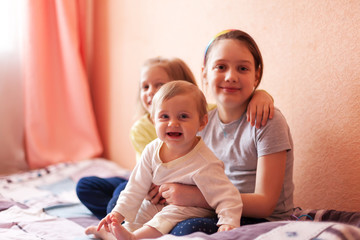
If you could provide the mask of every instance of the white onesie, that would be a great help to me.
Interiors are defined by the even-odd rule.
[[[163,163],[159,156],[159,151],[163,143],[160,139],[156,139],[146,146],[140,161],[133,170],[126,188],[122,191],[116,205],[113,210],[118,212],[125,217],[125,221],[131,223],[126,225],[129,230],[133,231],[145,224],[155,228],[163,234],[169,233],[174,226],[179,222],[189,218],[214,216],[214,211],[202,208],[192,207],[185,207],[173,205],[154,205],[144,199],[148,192],[152,183],[159,185],[166,183],[180,183],[190,185],[196,185],[200,190],[208,203],[215,211],[219,219],[218,225],[227,224],[237,227],[240,227],[240,220],[242,212],[242,200],[239,192],[225,174],[223,162],[218,159],[199,137],[199,141],[192,151],[182,157],[167,163]]]

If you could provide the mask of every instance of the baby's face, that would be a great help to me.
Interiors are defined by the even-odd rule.
[[[155,67],[150,67],[143,70],[142,70],[141,74],[140,87],[140,96],[141,102],[143,106],[147,112],[150,112],[152,101],[154,94],[158,91],[160,87],[166,83],[171,81],[171,80],[168,75],[164,69],[158,66],[153,66]]]
[[[193,145],[196,140],[196,134],[206,125],[200,119],[196,101],[193,95],[189,94],[176,95],[170,99],[166,100],[157,106],[154,115],[154,121],[156,132],[159,138],[166,143],[169,148],[172,147],[178,151],[181,149],[185,152],[190,150],[194,147]]]

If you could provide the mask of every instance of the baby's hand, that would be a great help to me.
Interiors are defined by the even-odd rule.
[[[110,232],[109,226],[111,225],[111,221],[112,215],[110,212],[109,214],[106,215],[108,216],[106,216],[100,221],[98,225],[97,230],[98,232],[103,226],[107,232]]]
[[[220,226],[218,230],[218,232],[227,231],[234,229],[235,227],[231,225],[224,224]]]
[[[108,214],[107,215],[107,216],[102,219],[99,223],[97,229],[98,232],[103,226],[107,232],[111,232],[110,227],[112,223],[114,220],[121,223],[124,219],[124,217],[120,214],[117,212],[112,212]]]
[[[112,214],[111,218],[112,216],[111,220],[114,221],[115,221],[121,224],[124,220],[124,217],[119,213],[114,211],[110,213]]]

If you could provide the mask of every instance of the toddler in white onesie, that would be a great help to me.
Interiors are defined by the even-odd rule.
[[[107,232],[113,235],[109,238],[124,239],[138,239],[159,237],[170,232],[177,223],[189,218],[218,216],[219,231],[226,231],[240,226],[240,220],[242,212],[242,200],[239,192],[224,173],[224,165],[196,134],[206,126],[208,120],[207,111],[207,105],[205,97],[198,87],[185,81],[172,81],[162,86],[153,98],[151,114],[158,138],[146,146],[139,162],[134,169],[125,190],[121,192],[116,205],[110,214],[99,222],[98,232],[103,226]],[[160,185],[167,183],[178,183],[197,186],[208,203],[215,211],[209,209],[194,207],[187,207],[168,204],[153,204],[145,198],[152,184]],[[125,220],[124,226],[120,224]]]

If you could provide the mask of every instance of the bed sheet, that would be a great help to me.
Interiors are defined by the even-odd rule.
[[[276,222],[271,222],[247,225],[225,232],[218,232],[211,235],[207,235],[203,233],[197,232],[184,237],[176,237],[168,235],[163,236],[158,240],[238,240],[311,240],[355,240],[360,239],[360,229],[351,225],[333,222],[295,221],[280,221]]]
[[[75,187],[77,182],[81,177],[94,175],[101,177],[121,176],[127,178],[130,172],[121,168],[114,163],[103,159],[93,159],[75,163],[63,163],[36,170],[23,173],[0,177],[0,239],[28,239],[32,240],[49,239],[84,240],[97,239],[93,236],[84,235],[85,227],[98,224],[98,219],[81,204],[76,196]],[[291,239],[295,240],[316,239],[360,239],[360,213],[320,209],[321,210],[295,208],[292,218],[288,221],[272,222],[243,226],[228,232],[222,232],[209,235],[199,232],[183,237],[177,237],[170,235],[165,235],[158,239],[165,240],[173,239],[177,240],[188,239],[200,240],[231,239],[243,240],[258,239]]]
[[[80,203],[76,195],[75,188],[77,182],[81,177],[92,175],[102,177],[121,176],[127,178],[131,172],[121,168],[113,162],[102,159],[91,159],[75,163],[61,163],[44,168],[23,173],[0,177],[0,239],[92,239],[84,234],[84,229],[88,226],[93,225],[98,223],[98,219]]]

